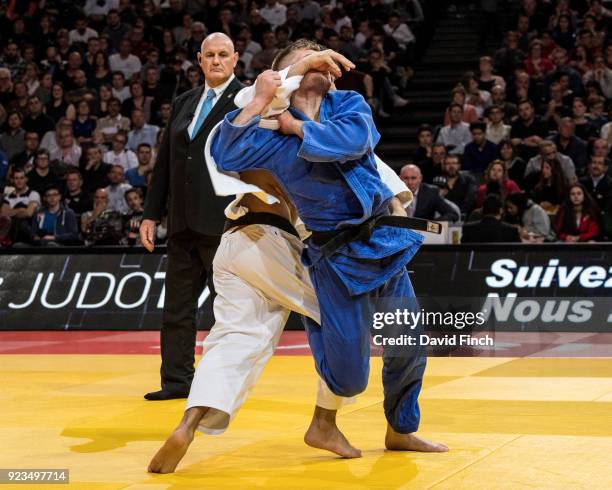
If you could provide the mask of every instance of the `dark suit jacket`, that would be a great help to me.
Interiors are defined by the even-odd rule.
[[[593,181],[588,174],[579,181],[591,195],[601,210],[605,210],[612,197],[612,178],[606,175],[598,182],[597,186],[594,186]]]
[[[216,103],[193,140],[189,138],[188,127],[192,120],[204,88],[203,86],[188,91],[175,98],[172,105],[171,117],[163,135],[145,205],[143,218],[159,221],[168,205],[168,234],[172,235],[187,229],[206,235],[221,235],[225,220],[224,209],[231,200],[231,197],[219,197],[215,195],[204,159],[204,146],[211,129],[229,112],[236,109],[233,98],[243,86],[235,77]]]
[[[417,196],[414,217],[432,220],[435,216],[436,211],[441,215],[436,219],[440,221],[458,221],[460,218],[452,207],[450,206],[441,198],[437,187],[423,183],[420,187]]]
[[[502,222],[491,216],[485,216],[480,222],[470,223],[463,226],[462,235],[462,243],[485,243],[508,242],[520,242],[520,237],[517,229],[509,224]]]

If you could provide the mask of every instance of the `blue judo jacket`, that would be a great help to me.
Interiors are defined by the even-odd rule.
[[[238,172],[256,168],[268,170],[276,177],[294,203],[303,222],[311,231],[329,231],[360,224],[372,217],[387,213],[388,202],[393,196],[389,188],[383,183],[377,170],[373,151],[380,138],[372,117],[370,108],[361,95],[352,91],[334,91],[325,95],[320,107],[320,122],[313,121],[293,107],[289,109],[294,117],[303,121],[304,140],[294,135],[287,136],[278,132],[258,127],[260,116],[241,126],[232,123],[240,110],[227,114],[211,146],[211,153],[221,170]],[[402,269],[417,251],[423,239],[421,235],[409,229],[381,226],[375,228],[369,240],[349,243],[341,248],[329,259],[333,268],[352,294],[360,294],[377,288]],[[309,244],[301,258],[308,267],[323,259],[317,247]]]

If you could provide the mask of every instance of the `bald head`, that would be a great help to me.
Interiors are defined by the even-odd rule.
[[[233,53],[235,51],[233,42],[231,38],[224,33],[220,32],[214,32],[209,35],[202,41],[201,48],[201,53],[204,53],[207,45],[211,43],[215,44],[224,43],[226,44],[228,49]]]
[[[216,87],[225,83],[232,75],[237,62],[239,58],[239,54],[235,51],[233,42],[225,33],[215,32],[206,37],[202,43],[201,50],[197,55],[198,62],[204,74],[205,79],[210,87]]]
[[[409,164],[402,167],[400,173],[400,177],[413,194],[417,192],[422,182],[422,174],[419,167],[413,164]]]

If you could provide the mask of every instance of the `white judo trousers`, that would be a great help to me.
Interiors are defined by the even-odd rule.
[[[203,355],[196,369],[186,407],[209,407],[199,426],[199,430],[207,434],[219,434],[225,431],[255,385],[278,342],[291,310],[320,322],[319,306],[306,268],[301,264],[300,257],[303,245],[298,238],[273,226],[257,224],[227,231],[223,235],[213,263],[214,283],[217,295],[214,301],[215,324],[203,343]],[[319,377],[316,403],[323,408],[334,410],[355,399],[336,396]]]

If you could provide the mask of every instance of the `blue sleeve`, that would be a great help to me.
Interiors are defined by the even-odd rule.
[[[380,138],[372,117],[371,109],[360,94],[350,91],[341,91],[328,94],[322,104],[331,103],[331,117],[322,122],[308,121],[304,122],[303,127],[304,138],[298,152],[298,156],[312,162],[344,162],[358,159],[374,149]]]
[[[211,145],[211,154],[220,170],[237,172],[257,168],[265,168],[270,169],[274,166],[277,156],[282,148],[284,139],[288,138],[268,129],[259,128],[258,124],[261,118],[257,116],[245,125],[236,125],[232,122],[241,110],[238,109],[226,115]]]

